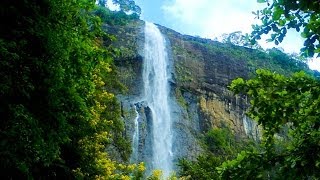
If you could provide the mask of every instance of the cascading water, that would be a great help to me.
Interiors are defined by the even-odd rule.
[[[134,107],[136,115],[134,122],[134,126],[135,128],[133,136],[132,152],[131,161],[132,162],[138,162],[139,158],[139,120],[140,116],[137,110],[137,108],[135,104]]]
[[[260,135],[259,129],[257,123],[249,118],[250,117],[244,116],[243,119],[243,124],[244,130],[246,134],[247,135],[255,139],[256,140],[258,140]]]
[[[170,115],[170,111],[168,99],[169,97],[169,82],[170,74],[168,71],[168,60],[165,43],[165,40],[160,31],[154,24],[146,22],[145,27],[144,61],[143,70],[144,92],[145,100],[152,113],[152,135],[153,133],[152,142],[152,160],[151,165],[152,169],[159,169],[163,171],[163,174],[166,178],[172,170],[172,134],[171,130],[172,126],[172,121]]]

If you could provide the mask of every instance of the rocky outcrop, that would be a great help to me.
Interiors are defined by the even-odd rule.
[[[244,112],[247,104],[239,97],[235,97],[227,90],[227,86],[235,77],[248,77],[249,72],[247,67],[246,60],[233,58],[225,54],[212,51],[216,42],[181,35],[171,30],[161,27],[161,31],[167,38],[168,53],[172,63],[170,68],[172,72],[171,89],[171,110],[174,123],[173,127],[174,131],[173,157],[176,163],[180,157],[186,157],[190,159],[194,159],[203,151],[198,140],[202,133],[213,127],[220,127],[228,125],[234,132],[240,136],[244,135],[245,131],[243,125]],[[135,105],[140,114],[139,125],[140,138],[139,145],[139,161],[147,161],[152,152],[151,135],[147,133],[152,126],[152,122],[148,122],[148,107],[144,106],[142,97],[141,96],[143,87],[142,78],[143,44],[144,40],[143,31],[143,22],[135,22],[127,26],[111,27],[106,27],[109,33],[115,34],[118,40],[113,44],[120,49],[121,57],[115,60],[118,68],[120,81],[129,88],[127,93],[119,96],[122,106],[122,113],[126,126],[128,136],[132,138],[135,115],[134,110]]]
[[[164,34],[166,34],[170,42],[172,50],[172,58],[174,66],[174,76],[176,79],[174,88],[175,96],[186,111],[190,113],[196,113],[198,117],[191,116],[198,120],[198,128],[194,130],[201,132],[205,132],[213,127],[218,127],[229,126],[237,136],[245,136],[246,134],[243,125],[243,120],[247,106],[247,102],[244,98],[234,96],[227,88],[233,79],[239,77],[248,78],[250,73],[248,66],[248,60],[235,54],[229,53],[228,48],[233,48],[220,43],[205,39],[198,38],[190,36],[182,35],[164,27],[160,28]],[[249,53],[249,49],[242,48],[239,54]],[[190,95],[194,96],[194,101],[190,103]]]
[[[240,77],[249,78],[254,70],[258,68],[265,67],[271,69],[282,68],[276,62],[270,61],[270,57],[265,53],[260,51],[228,44],[224,44],[214,41],[180,34],[165,27],[159,26],[160,30],[166,36],[169,58],[170,56],[172,79],[170,80],[171,88],[170,100],[172,116],[174,119],[174,136],[173,153],[175,162],[182,157],[193,159],[203,151],[199,141],[199,137],[213,127],[223,127],[228,126],[239,137],[251,137],[255,139],[259,136],[259,131],[256,124],[246,117],[245,112],[248,107],[248,100],[243,96],[236,96],[229,91],[227,87],[233,79]],[[152,145],[150,139],[151,135],[147,133],[153,123],[148,121],[148,108],[144,104],[141,96],[143,89],[142,75],[143,47],[144,38],[143,33],[143,28],[144,22],[140,21],[135,21],[126,26],[110,27],[106,26],[106,30],[110,33],[115,35],[118,39],[113,43],[120,50],[121,56],[115,60],[119,73],[119,79],[128,89],[127,93],[118,96],[122,104],[123,118],[125,122],[128,137],[132,137],[135,116],[134,109],[135,105],[140,113],[139,128],[140,133],[139,150],[139,160],[144,161],[150,156],[151,148],[144,148]],[[149,151],[143,151],[143,149],[149,149]]]

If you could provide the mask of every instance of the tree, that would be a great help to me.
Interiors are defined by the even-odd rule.
[[[279,179],[316,179],[320,178],[320,101],[320,82],[302,72],[297,73],[290,77],[286,77],[266,70],[257,70],[257,77],[246,81],[240,78],[233,81],[230,87],[231,90],[238,94],[243,93],[249,96],[251,106],[249,110],[248,115],[257,122],[263,128],[262,145],[262,151],[252,151],[242,152],[236,159],[224,163],[219,169],[223,179],[233,178],[254,179],[276,178]]]
[[[135,20],[139,19],[139,16],[136,14],[135,13],[127,15],[124,11],[112,11],[107,8],[102,6],[95,7],[94,14],[100,17],[103,23],[105,23],[112,26],[117,25],[124,25],[133,20]]]
[[[256,149],[256,144],[252,140],[246,139],[238,139],[227,126],[225,127],[217,128],[213,128],[208,131],[205,135],[203,139],[203,148],[207,150],[199,156],[198,156],[196,160],[192,161],[185,159],[180,159],[178,164],[179,168],[179,175],[181,178],[202,180],[213,179],[220,179],[220,175],[217,170],[217,167],[221,166],[224,161],[229,160],[235,158],[238,153],[242,150]]]
[[[218,169],[223,179],[237,178],[246,179],[319,179],[320,175],[320,118],[320,98],[320,82],[302,72],[293,74],[290,78],[265,70],[257,70],[257,76],[252,79],[246,81],[240,78],[233,81],[229,88],[237,94],[249,96],[251,106],[247,114],[262,127],[263,131],[261,150],[257,151],[244,151],[238,155],[236,159],[223,163]],[[254,39],[260,39],[261,34],[267,34],[272,31],[271,38],[267,41],[274,41],[276,45],[281,43],[286,34],[288,29],[294,28],[298,32],[302,31],[301,36],[306,39],[302,51],[303,55],[308,56],[312,56],[320,51],[319,40],[320,6],[319,1],[307,1],[309,0],[295,1],[275,0],[271,2],[264,0],[257,0],[261,3],[267,3],[268,7],[255,13],[262,21],[262,25],[254,25],[252,35]],[[275,49],[270,49],[269,54],[285,64],[289,56],[283,56],[281,52]]]
[[[130,14],[137,14],[135,15],[140,16],[141,12],[141,8],[135,4],[134,0],[109,0],[112,1],[114,4],[119,5],[120,9],[120,11]],[[98,0],[98,4],[103,7],[105,7],[107,3],[108,0]]]
[[[186,159],[181,159],[178,164],[180,169],[179,174],[182,180],[183,179],[193,179],[202,180],[219,179],[219,175],[217,171],[216,172],[216,167],[220,166],[224,159],[220,156],[208,155],[201,155],[197,157],[196,161],[190,161]]]
[[[258,44],[259,43],[251,44],[249,39],[250,39],[249,35],[247,34],[248,33],[244,34],[240,31],[236,31],[229,34],[222,34],[222,35],[219,39],[221,38],[221,42],[235,45],[240,46],[248,47],[251,48],[256,49],[260,49],[261,51],[262,47]]]
[[[304,47],[301,49],[302,55],[312,57],[315,53],[319,53],[320,51],[319,37],[320,33],[320,4],[318,0],[298,0],[300,1],[292,0],[256,0],[260,3],[267,3],[268,7],[253,13],[260,19],[261,19],[262,25],[253,25],[253,33],[252,31],[253,41],[251,42],[255,42],[255,39],[260,39],[262,34],[267,34],[272,32],[269,41],[274,41],[276,45],[282,42],[289,28],[290,29],[294,29],[298,32],[301,32],[301,36],[305,38]]]
[[[242,41],[244,40],[243,36],[244,36],[241,31],[236,31],[229,34],[225,34],[227,33],[222,34],[221,37],[222,38],[221,42],[226,43],[228,43],[236,45],[242,46],[246,43]]]
[[[124,158],[130,153],[129,145],[122,135],[124,127],[120,117],[120,107],[115,96],[111,91],[117,84],[113,63],[114,50],[110,44],[103,42],[103,38],[111,42],[112,37],[104,33],[101,28],[101,20],[92,13],[95,1],[46,0],[40,1],[12,0],[2,0],[0,4],[2,20],[0,22],[0,110],[0,167],[3,179],[42,179],[79,178],[83,179],[128,177],[132,171],[139,175],[143,167],[119,165],[108,156],[106,148],[111,144],[120,149]]]
[[[301,57],[297,56],[299,55],[292,54],[290,55],[286,53],[282,50],[275,48],[270,48],[272,49],[267,49],[266,51],[272,59],[273,59],[279,64],[280,64],[283,69],[291,70],[292,72],[296,72],[301,71],[301,69],[305,70],[305,71],[309,70],[308,65],[304,62],[306,62],[305,58]]]

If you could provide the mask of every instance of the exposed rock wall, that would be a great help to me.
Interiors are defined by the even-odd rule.
[[[218,127],[229,126],[237,136],[241,137],[256,131],[254,125],[248,124],[249,120],[245,118],[245,111],[247,107],[247,103],[245,97],[235,97],[227,88],[231,81],[238,77],[248,78],[250,73],[246,59],[240,57],[236,55],[228,53],[227,47],[223,44],[209,40],[182,35],[164,27],[160,27],[161,32],[167,37],[168,47],[171,63],[170,67],[172,75],[171,83],[170,103],[172,115],[174,122],[173,126],[174,134],[173,154],[175,164],[182,156],[193,160],[203,151],[199,141],[199,137],[208,130],[213,127]],[[134,123],[135,115],[134,106],[136,106],[140,115],[139,124],[139,155],[139,161],[147,161],[152,152],[152,147],[151,134],[147,133],[152,126],[152,122],[148,121],[150,114],[148,107],[146,107],[141,96],[143,89],[142,74],[143,52],[143,44],[144,40],[143,31],[144,22],[138,21],[126,26],[113,27],[105,26],[106,30],[116,36],[118,40],[113,44],[120,49],[121,57],[116,59],[116,63],[119,73],[119,79],[128,89],[127,93],[118,95],[119,100],[121,101],[122,115],[126,125],[126,133],[131,139],[134,129]],[[250,54],[248,49],[242,48],[241,52]]]
[[[238,137],[247,135],[243,125],[243,118],[245,118],[245,111],[247,107],[247,103],[245,97],[235,97],[227,88],[233,79],[239,77],[248,78],[250,73],[248,66],[248,61],[244,57],[229,53],[227,49],[233,47],[228,47],[221,43],[195,37],[182,35],[164,27],[160,28],[164,34],[166,34],[171,44],[172,52],[172,56],[175,68],[174,77],[176,77],[175,91],[178,102],[188,102],[188,94],[195,96],[195,101],[191,103],[190,102],[182,106],[188,112],[196,111],[190,109],[189,105],[197,104],[197,113],[199,121],[199,125],[198,132],[205,132],[213,127],[218,127],[229,126]],[[246,48],[242,48],[242,52],[248,53]]]

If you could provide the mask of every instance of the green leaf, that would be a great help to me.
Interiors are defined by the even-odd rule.
[[[307,38],[307,33],[303,32],[300,34],[302,38]]]
[[[274,40],[272,39],[267,39],[266,41],[268,42],[272,42]]]
[[[284,12],[283,9],[278,6],[277,5],[274,9],[273,15],[272,19],[275,21],[279,20],[281,16]]]
[[[281,19],[280,18],[279,23],[280,26],[284,26],[286,24],[286,20]]]
[[[272,19],[275,21],[279,20],[282,14],[280,11],[275,11],[273,15]]]

